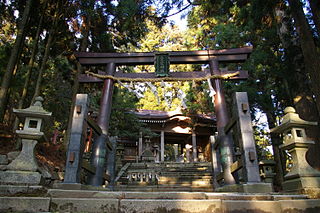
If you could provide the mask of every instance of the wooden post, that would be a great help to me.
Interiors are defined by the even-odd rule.
[[[142,148],[143,143],[142,132],[139,133],[138,149],[138,153],[139,160],[140,162],[141,158],[143,147]]]
[[[161,157],[160,155],[161,159],[161,162],[164,162],[164,147],[165,149],[164,140],[164,132],[162,129],[161,134],[161,138],[160,145]]]
[[[176,162],[179,156],[178,149],[178,145],[180,144],[174,144],[173,146],[174,150],[175,160]]]
[[[193,162],[197,162],[197,145],[196,134],[193,130],[192,135],[192,143],[193,157]]]
[[[230,167],[233,162],[233,143],[232,139],[230,135],[226,135],[224,129],[226,125],[227,125],[229,121],[229,117],[226,105],[224,91],[223,93],[222,83],[221,79],[213,79],[213,85],[216,93],[214,97],[214,103],[215,111],[217,119],[217,128],[218,134],[221,139],[220,147],[221,161],[224,173],[224,180],[227,185],[231,184],[235,184],[235,180],[231,172]],[[221,71],[219,69],[219,65],[217,60],[209,60],[210,68],[210,73],[216,75],[220,75]]]

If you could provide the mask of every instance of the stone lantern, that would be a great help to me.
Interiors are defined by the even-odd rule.
[[[142,154],[141,156],[141,160],[144,162],[154,162],[155,160],[155,158],[153,152],[151,150],[151,141],[149,136],[145,136],[146,140],[145,141],[145,149]]]
[[[35,103],[28,108],[24,109],[13,109],[13,112],[19,117],[20,121],[24,121],[24,126],[22,130],[15,130],[22,142],[22,149],[20,153],[7,167],[7,171],[0,174],[1,182],[12,183],[16,184],[37,185],[40,183],[41,175],[37,172],[38,168],[35,157],[34,152],[34,148],[38,141],[44,137],[44,133],[42,131],[43,121],[49,118],[52,113],[48,112],[43,109],[42,104],[43,98],[38,96],[35,100]]]
[[[116,148],[116,170],[117,172],[121,170],[120,169],[122,168],[122,163],[124,156],[124,144],[122,143],[118,143],[117,147]]]
[[[45,135],[42,131],[43,124],[42,126],[43,121],[48,119],[51,115],[53,113],[45,111],[42,106],[43,98],[39,96],[35,98],[35,103],[28,108],[24,109],[13,109],[13,112],[18,116],[20,120],[24,120],[24,123],[23,130],[16,130],[16,132],[19,136],[19,137],[23,139],[39,140]]]
[[[275,161],[273,160],[261,160],[259,163],[260,172],[260,176],[263,181],[264,182],[269,183],[273,183],[273,179],[276,174],[274,171]]]
[[[289,152],[292,157],[293,165],[290,171],[285,175],[284,180],[283,187],[285,191],[292,192],[296,192],[312,194],[320,192],[320,172],[312,168],[309,164],[306,159],[306,153],[311,145],[315,143],[307,139],[305,128],[309,126],[316,126],[318,122],[311,122],[303,120],[298,115],[293,107],[287,107],[284,111],[285,115],[284,115],[282,123],[277,127],[270,130],[274,133],[279,133],[283,135],[283,143],[280,148]]]

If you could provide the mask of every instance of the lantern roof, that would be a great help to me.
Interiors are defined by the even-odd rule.
[[[284,111],[285,115],[283,116],[282,121],[280,125],[270,130],[270,132],[277,133],[282,133],[286,130],[295,127],[300,127],[315,126],[319,124],[316,122],[314,122],[306,121],[300,118],[296,111],[293,107],[286,107]]]
[[[47,112],[42,106],[42,103],[44,99],[40,96],[39,96],[35,98],[35,102],[29,107],[25,109],[13,109],[13,111],[19,118],[32,117],[37,118],[48,119],[52,114],[51,112]]]

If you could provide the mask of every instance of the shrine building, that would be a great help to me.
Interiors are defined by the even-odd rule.
[[[194,114],[196,115],[185,115],[180,111],[172,111],[168,112],[156,110],[138,110],[134,112],[140,122],[144,123],[154,134],[154,136],[143,136],[140,132],[138,140],[124,138],[120,138],[118,142],[123,145],[124,150],[123,161],[126,162],[138,162],[142,160],[144,156],[144,152],[148,149],[153,153],[154,159],[149,160],[156,162],[206,162],[210,162],[210,136],[214,132],[216,132],[216,120],[214,115]]]

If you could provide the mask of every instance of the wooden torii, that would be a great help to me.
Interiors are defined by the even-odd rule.
[[[205,71],[183,72],[169,72],[169,77],[159,77],[159,81],[164,80],[186,80],[204,78],[208,78],[212,79],[212,84],[216,92],[214,100],[214,104],[217,121],[217,130],[221,140],[221,163],[224,170],[224,179],[226,184],[234,184],[235,180],[231,173],[230,168],[233,162],[233,142],[231,137],[225,134],[224,130],[230,119],[228,113],[222,86],[223,79],[232,80],[242,80],[247,79],[248,75],[247,71],[240,70],[232,71],[223,71],[219,69],[219,63],[238,63],[245,62],[249,55],[252,51],[252,47],[243,47],[241,48],[214,50],[186,51],[162,52],[170,56],[170,64],[209,64],[210,69]],[[125,73],[121,71],[116,71],[116,66],[128,65],[132,66],[141,65],[150,65],[154,64],[156,53],[149,52],[145,53],[100,53],[78,52],[74,54],[82,66],[105,66],[105,75],[94,75],[82,74],[79,78],[79,83],[96,83],[103,82],[103,86],[102,95],[97,123],[100,127],[105,139],[107,134],[109,125],[109,120],[111,111],[114,80],[119,79],[125,81],[133,81],[136,79],[147,81],[156,78],[155,73]]]

